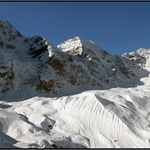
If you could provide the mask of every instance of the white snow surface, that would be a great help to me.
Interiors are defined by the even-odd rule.
[[[60,44],[56,47],[52,46],[46,39],[42,39],[38,36],[30,38],[23,37],[17,37],[18,31],[6,21],[0,21],[0,24],[3,25],[5,30],[0,30],[0,37],[4,44],[0,49],[0,66],[5,65],[13,68],[15,75],[13,83],[13,87],[6,92],[0,94],[0,148],[52,148],[56,147],[71,148],[150,148],[150,78],[149,74],[150,70],[150,49],[140,49],[135,52],[127,53],[119,57],[108,54],[92,41],[88,42],[76,37]],[[69,51],[73,51],[73,58],[76,64],[81,65],[85,70],[87,74],[84,74],[88,79],[90,75],[87,64],[92,61],[98,64],[98,68],[94,68],[96,71],[101,69],[100,73],[90,77],[98,80],[100,77],[105,78],[112,79],[112,84],[106,84],[102,79],[103,89],[92,90],[85,84],[82,86],[69,86],[63,91],[57,94],[47,93],[42,94],[35,91],[34,85],[39,74],[41,79],[47,81],[55,75],[51,66],[41,67],[47,58],[50,58],[54,55],[60,53],[67,52]],[[48,51],[44,51],[39,58],[32,58],[28,55],[26,50],[30,47],[34,49],[35,46],[40,49],[40,44],[32,43],[38,39],[39,39],[47,46]],[[119,68],[113,66],[114,64],[120,65],[120,62],[114,62],[116,58],[122,62],[129,72],[133,71],[135,74],[134,78],[123,78],[124,76],[119,72]],[[19,85],[26,79],[34,80],[31,84]],[[8,49],[5,43],[15,45],[16,48],[12,49]],[[75,55],[83,55],[87,56],[80,62],[77,61],[81,60]],[[12,37],[15,36],[15,40],[9,41],[10,37],[9,30],[12,30]],[[5,73],[8,70],[0,68],[0,75]],[[106,58],[112,61],[112,66],[107,64]],[[111,77],[116,73],[118,78],[115,80]],[[137,66],[132,63],[129,59],[133,59],[137,64]],[[27,43],[23,45],[18,43],[25,41],[26,39]],[[0,84],[5,81],[1,78],[0,78]],[[5,37],[3,33],[6,29],[7,33]],[[103,58],[102,52],[106,55],[104,59]],[[98,59],[94,60],[97,55]],[[100,64],[103,64],[103,68]]]
[[[7,101],[0,100],[1,112],[0,114],[1,136],[0,144],[2,148],[12,147],[27,148],[51,148],[53,143],[57,145],[66,148],[119,148],[117,147],[126,148],[146,148],[150,147],[149,143],[150,135],[150,108],[149,77],[141,79],[145,84],[134,88],[112,88],[108,90],[99,90],[87,91],[72,95],[56,97],[43,97],[37,96],[31,97],[21,100],[24,95],[20,95],[20,101],[16,101],[15,97]]]

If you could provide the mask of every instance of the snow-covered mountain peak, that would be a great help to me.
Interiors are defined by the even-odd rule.
[[[80,38],[76,36],[76,37],[70,39],[62,43],[57,46],[59,48],[64,52],[71,53],[69,54],[75,55],[80,54],[81,55],[83,51],[82,47],[82,43]]]
[[[62,43],[55,47],[49,43],[46,39],[39,36],[34,36],[29,38],[22,36],[18,37],[15,33],[19,33],[9,22],[5,21],[0,21],[1,25],[0,32],[1,32],[5,29],[7,33],[14,33],[13,39],[9,40],[6,37],[4,41],[4,35],[1,35],[2,40],[0,49],[1,49],[0,53],[1,58],[0,62],[2,75],[0,74],[1,91],[5,92],[11,88],[18,89],[24,86],[24,85],[28,85],[34,89],[35,91],[49,93],[58,93],[62,91],[71,87],[74,88],[79,88],[85,86],[89,89],[93,88],[97,88],[108,87],[112,84],[118,83],[127,78],[131,78],[135,76],[135,74],[140,75],[143,71],[139,72],[136,64],[124,57],[109,54],[109,53],[102,49],[102,48],[92,41],[88,41],[84,40],[77,36],[66,41]],[[3,74],[3,72],[7,72],[11,77],[7,86],[6,78],[6,74]],[[138,57],[140,56],[136,54]]]
[[[75,55],[79,55],[83,57],[89,57],[89,59],[92,59],[93,57],[97,57],[101,55],[102,53],[105,54],[103,53],[110,55],[109,53],[108,53],[104,50],[98,45],[92,41],[87,41],[82,39],[77,36],[75,37],[70,39],[58,45],[57,47],[68,54]]]
[[[55,54],[62,53],[62,51],[55,47],[50,44],[46,39],[39,36],[27,37],[21,35],[20,32],[7,21],[0,20],[0,90],[1,92],[5,92],[9,90],[9,89],[18,90],[22,87],[26,85],[29,85],[29,89],[30,88],[36,83],[41,72],[46,67],[46,63],[47,59],[51,57]]]
[[[126,56],[130,58],[138,57],[142,57],[144,59],[149,59],[150,57],[150,49],[141,48],[139,49],[138,50],[134,52],[124,53],[123,56]]]
[[[15,40],[15,38],[20,37],[22,36],[20,32],[12,25],[7,21],[3,20],[0,20],[0,38],[1,42],[12,41],[10,40]]]
[[[149,68],[150,64],[150,49],[147,49],[141,48],[139,49],[135,52],[125,53],[121,56],[126,57],[135,63],[139,66],[143,67],[141,68],[145,68],[145,69],[150,71],[150,66]]]
[[[150,57],[150,49],[141,48],[137,50],[136,53],[139,53],[141,56],[147,58],[145,59],[149,59]]]

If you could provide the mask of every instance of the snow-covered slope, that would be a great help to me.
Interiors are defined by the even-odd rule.
[[[68,54],[71,54],[73,59],[75,63],[83,67],[83,68],[86,73],[87,74],[82,77],[84,77],[88,75],[89,84],[93,86],[105,88],[110,88],[111,85],[116,86],[122,86],[122,82],[129,82],[131,81],[127,78],[132,78],[132,80],[133,80],[135,76],[140,78],[148,75],[148,71],[144,69],[140,66],[132,61],[132,60],[126,58],[118,55],[112,55],[107,52],[101,48],[96,44],[94,42],[90,41],[89,42],[81,39],[79,37],[75,37],[75,38],[70,39],[62,43],[57,46],[59,48],[63,51]],[[141,62],[142,65],[145,62]]]
[[[117,55],[111,55],[92,41],[86,41],[78,37],[72,38],[55,46],[51,45],[47,40],[39,36],[29,37],[24,36],[11,25],[8,21],[0,20],[0,148],[65,148],[111,148],[115,147],[128,148],[146,148],[150,147],[149,141],[150,137],[150,85],[149,77],[150,67],[150,49],[140,49],[135,52],[126,53],[121,56]]]
[[[141,65],[143,69],[144,68],[149,71],[150,71],[150,65],[149,67],[150,61],[150,49],[147,49],[141,48],[139,49],[135,52],[125,53],[122,55],[128,58],[139,65],[140,67]]]
[[[23,36],[7,21],[0,21],[1,26],[0,35],[1,39],[0,43],[0,57],[1,55],[0,64],[1,70],[0,75],[1,83],[0,88],[1,92],[8,92],[11,88],[15,91],[20,91],[26,86],[39,93],[58,93],[62,91],[67,90],[71,88],[76,88],[80,89],[86,86],[87,89],[103,89],[107,83],[109,88],[111,84],[118,84],[128,78],[132,78],[136,75],[140,77],[145,76],[146,71],[141,68],[134,63],[125,57],[111,55],[101,48],[98,45],[91,41],[85,41],[77,37],[68,40],[60,44],[56,47],[52,45],[45,39],[39,36],[36,36],[29,38]]]

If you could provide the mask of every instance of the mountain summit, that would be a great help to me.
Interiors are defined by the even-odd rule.
[[[9,41],[14,40],[19,37],[22,37],[21,33],[18,31],[17,31],[15,27],[11,25],[8,21],[0,20],[0,33],[1,41],[5,42]]]
[[[99,89],[108,88],[112,85],[120,86],[122,81],[129,82],[136,76],[141,77],[147,74],[148,72],[136,62],[130,59],[131,57],[131,53],[122,55],[124,56],[112,55],[104,50],[92,41],[85,41],[78,37],[72,38],[62,43],[55,47],[49,43],[46,39],[39,36],[35,36],[28,38],[24,36],[18,31],[7,21],[2,21],[1,19],[0,24],[0,69],[0,92],[6,92],[10,90],[10,89],[14,89],[14,91],[19,91],[25,86],[39,93],[58,93],[65,90],[81,88],[85,87],[88,89]],[[139,61],[140,64],[144,64],[147,56],[147,54],[144,55],[140,49],[137,55],[137,52],[132,55],[136,60],[140,58],[143,61]]]

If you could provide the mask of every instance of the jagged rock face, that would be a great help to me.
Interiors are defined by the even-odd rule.
[[[13,69],[7,66],[0,66],[0,88],[1,92],[5,92],[5,91],[9,90],[13,83],[14,74],[12,70]]]
[[[107,83],[105,84],[111,83],[115,81],[119,81],[118,82],[124,78],[131,78],[136,75],[135,74],[136,69],[138,69],[138,66],[130,60],[124,57],[119,56],[115,55],[115,56],[108,53],[93,42],[88,42],[83,40],[78,37],[74,37],[76,38],[70,39],[62,43],[57,46],[59,48],[63,51],[68,54],[70,54],[73,56],[73,60],[77,62],[76,63],[83,67],[86,72],[89,76],[89,81],[90,85],[97,87],[101,87],[101,85]]]
[[[124,53],[123,56],[128,58],[134,62],[138,64],[141,63],[145,64],[146,62],[146,58],[141,55],[137,52],[132,52],[128,53]]]
[[[76,87],[87,86],[88,89],[93,88],[97,89],[102,88],[104,84],[109,84],[108,85],[117,81],[118,82],[125,78],[131,78],[135,76],[139,67],[137,64],[137,59],[133,61],[130,57],[138,58],[144,58],[138,55],[132,57],[130,54],[123,54],[124,57],[115,55],[115,56],[108,53],[92,41],[88,42],[83,40],[78,37],[73,38],[66,41],[60,44],[56,47],[52,45],[45,39],[39,36],[36,36],[29,38],[22,36],[9,22],[5,21],[0,21],[0,91],[5,92],[13,88],[16,90],[21,90],[22,87],[27,86],[35,90],[40,93],[57,93],[66,89]]]
[[[42,37],[36,36],[31,38],[27,38],[21,35],[20,32],[15,29],[9,22],[5,21],[0,21],[0,41],[1,39],[0,48],[0,80],[1,78],[0,90],[1,92],[5,92],[10,89],[13,88],[16,90],[20,89],[23,85],[32,84],[30,85],[36,84],[38,77],[39,71],[44,59],[48,58],[48,50],[46,56],[44,55],[45,53],[45,49],[43,48],[47,47],[46,43]],[[34,53],[34,46],[36,46],[36,50]],[[40,53],[42,57],[40,59]],[[32,56],[35,59],[31,59]],[[41,60],[41,64],[39,63]]]
[[[83,79],[82,70],[81,66],[76,65],[73,61],[72,56],[64,54],[62,54],[60,58],[60,55],[53,55],[52,57],[48,58],[46,62],[47,68],[50,67],[52,72],[53,72],[53,77],[48,80],[49,81],[43,80],[40,76],[40,79],[36,87],[36,90],[42,92],[51,92],[56,93],[64,89],[68,86],[74,85],[75,86],[81,85],[83,83]],[[49,74],[51,73],[50,71]]]
[[[150,61],[150,49],[147,49],[141,48],[136,51],[137,52],[124,53],[122,56],[127,58],[131,60],[136,64],[137,64],[137,65],[140,69],[141,67],[148,71],[150,71],[150,65],[149,67]]]

